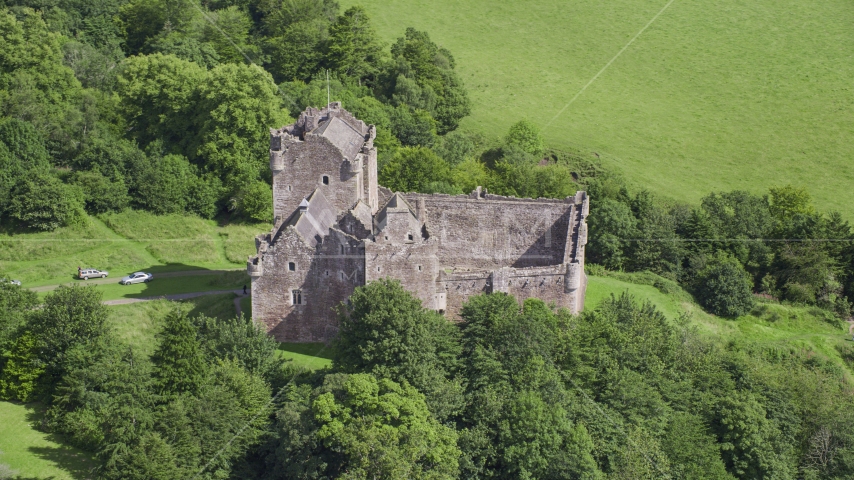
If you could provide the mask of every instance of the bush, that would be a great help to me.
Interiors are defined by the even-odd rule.
[[[121,177],[113,179],[107,178],[97,170],[87,172],[75,172],[72,181],[81,188],[87,211],[92,214],[98,214],[113,211],[121,211],[129,206],[130,199],[126,185]]]
[[[429,148],[419,147],[403,147],[396,152],[393,158],[384,165],[380,172],[379,179],[381,184],[394,191],[407,192],[423,192],[432,182],[445,182],[450,184],[451,180],[450,169],[445,161],[440,158]]]
[[[56,177],[46,174],[37,174],[29,177],[22,177],[12,191],[12,198],[9,205],[9,213],[11,218],[21,223],[24,227],[36,230],[51,231],[63,226],[73,223],[83,215],[83,195],[79,187],[64,184]]]
[[[265,182],[261,181],[256,181],[249,184],[241,193],[238,199],[238,209],[242,215],[250,219],[260,222],[270,222],[273,217],[272,190],[270,186]]]
[[[539,129],[534,124],[527,120],[521,120],[510,127],[508,134],[505,140],[508,146],[515,146],[520,148],[528,154],[536,156],[541,156],[544,152],[545,148],[543,139]]]
[[[737,260],[725,254],[721,254],[709,261],[705,267],[697,275],[695,290],[699,301],[704,307],[714,314],[725,317],[735,317],[746,314],[752,307],[754,302],[751,287],[751,280],[749,275]]]

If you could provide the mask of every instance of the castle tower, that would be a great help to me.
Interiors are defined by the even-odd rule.
[[[273,198],[275,224],[284,221],[296,210],[301,200],[318,188],[330,202],[331,206],[340,211],[349,209],[360,200],[376,211],[377,205],[377,173],[376,150],[373,144],[375,129],[358,119],[342,108],[340,102],[333,102],[323,109],[307,108],[295,123],[276,130],[271,130],[270,149],[270,165],[273,176]]]

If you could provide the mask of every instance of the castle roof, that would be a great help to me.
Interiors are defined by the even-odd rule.
[[[344,120],[336,116],[331,116],[310,133],[322,136],[326,138],[335,146],[339,149],[344,157],[349,160],[353,160],[362,147],[365,142],[364,134]]]
[[[395,193],[381,209],[377,214],[377,220],[381,225],[386,218],[389,211],[408,211],[415,218],[417,218],[415,211],[404,198],[401,194]]]
[[[295,212],[285,223],[282,227],[294,226],[296,230],[308,244],[313,247],[320,243],[321,239],[327,235],[329,230],[336,223],[336,215],[335,211],[321,191],[319,189],[315,189],[312,194],[301,202],[300,207],[307,203],[307,208],[301,208]]]

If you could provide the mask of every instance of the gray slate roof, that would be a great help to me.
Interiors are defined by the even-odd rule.
[[[341,151],[344,157],[348,160],[353,160],[355,156],[360,150],[365,141],[364,135],[362,133],[342,119],[333,116],[310,133],[320,135],[326,138]]]
[[[336,217],[335,210],[331,207],[330,203],[319,189],[315,189],[303,202],[307,202],[308,206],[305,212],[298,210],[290,217],[283,227],[294,226],[297,231],[310,246],[315,247],[328,233],[330,228],[336,223]]]
[[[417,214],[410,204],[405,200],[403,196],[396,192],[380,210],[377,215],[377,220],[379,224],[386,218],[388,210],[398,210],[407,209],[413,218],[417,218]]]

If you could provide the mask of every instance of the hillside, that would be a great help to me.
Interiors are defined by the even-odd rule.
[[[618,166],[634,184],[657,190],[676,199],[695,202],[710,191],[744,189],[760,194],[771,185],[793,183],[806,186],[821,209],[841,211],[850,220],[854,193],[849,187],[854,174],[852,134],[854,130],[854,93],[851,88],[854,4],[839,0],[819,4],[765,0],[744,3],[727,0],[700,2],[674,1],[562,114],[551,120],[665,5],[666,1],[622,0],[615,2],[486,2],[345,0],[342,7],[357,3],[366,7],[383,39],[391,43],[409,26],[429,32],[433,40],[454,53],[458,70],[472,95],[473,111],[462,126],[496,136],[503,134],[512,123],[526,116],[541,127],[549,144],[597,154],[611,164]]]

